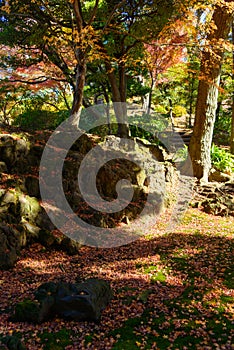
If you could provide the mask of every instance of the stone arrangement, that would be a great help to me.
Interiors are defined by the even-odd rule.
[[[225,183],[221,182],[211,182],[205,185],[196,185],[195,190],[194,198],[192,202],[192,206],[200,208],[205,212],[209,214],[217,215],[222,216],[234,216],[234,182],[229,181]]]

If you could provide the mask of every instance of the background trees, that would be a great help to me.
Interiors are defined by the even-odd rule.
[[[5,5],[2,1],[2,27],[1,42],[5,45],[17,47],[18,51],[22,53],[22,57],[11,57],[7,59],[13,68],[23,65],[28,68],[33,65],[44,63],[46,67],[51,66],[56,69],[56,73],[59,77],[49,77],[53,80],[65,80],[71,85],[74,95],[71,113],[74,117],[74,124],[78,124],[80,111],[83,101],[83,94],[88,62],[99,61],[107,75],[113,102],[126,102],[127,70],[133,64],[137,64],[139,52],[141,51],[142,42],[156,37],[163,27],[173,11],[173,1],[123,1],[119,2],[113,1],[90,1],[82,2],[77,0],[71,1],[50,1],[44,2],[39,0],[32,2],[28,1],[22,5],[18,2],[10,1]],[[118,110],[116,115],[119,126],[119,134],[126,136],[128,132],[125,119],[126,112]],[[9,43],[8,37],[12,37]]]
[[[196,176],[207,180],[210,167],[210,152],[215,116],[217,117],[216,129],[221,126],[225,116],[231,132],[231,120],[226,117],[228,108],[232,105],[231,96],[232,77],[231,62],[227,60],[221,72],[222,59],[227,57],[228,47],[226,40],[233,17],[233,1],[207,1],[205,5],[199,1],[182,1],[175,3],[171,1],[133,1],[125,0],[121,1],[89,0],[84,2],[77,0],[70,1],[54,0],[44,1],[40,0],[20,2],[11,0],[7,2],[0,0],[1,23],[0,40],[1,49],[0,78],[2,96],[6,96],[2,105],[2,120],[11,123],[13,118],[28,109],[25,102],[33,94],[37,94],[40,101],[45,100],[40,108],[61,111],[70,109],[61,118],[70,113],[76,126],[79,122],[81,109],[97,102],[136,102],[144,105],[145,112],[149,113],[151,107],[160,114],[183,117],[188,127],[192,127],[196,103],[196,112],[194,132],[189,149],[193,164],[193,171]],[[115,112],[118,124],[117,134],[126,137],[130,134],[123,103]],[[222,82],[219,88],[219,78],[222,73]],[[217,110],[217,98],[219,91],[220,97]]]

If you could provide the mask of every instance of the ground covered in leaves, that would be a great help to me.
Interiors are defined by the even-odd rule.
[[[145,237],[131,244],[114,249],[101,249],[82,247],[78,255],[71,257],[62,252],[47,250],[37,243],[22,251],[21,257],[13,271],[0,271],[0,336],[16,334],[29,350],[49,349],[53,350],[110,349],[116,350],[147,349],[234,349],[233,328],[234,275],[233,270],[233,236],[234,218],[212,216],[195,209],[189,209],[180,225],[172,232],[165,233],[163,222]],[[41,283],[49,281],[59,281],[74,282],[91,277],[104,278],[110,282],[114,293],[113,301],[104,311],[99,324],[84,322],[65,321],[57,318],[39,325],[20,322],[14,324],[9,318],[16,303],[32,296],[34,291]]]

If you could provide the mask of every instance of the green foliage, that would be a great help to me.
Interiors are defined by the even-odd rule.
[[[229,173],[234,172],[234,156],[230,153],[224,149],[217,146],[218,145],[212,144],[211,151],[211,160],[214,167],[218,170]]]
[[[164,73],[160,74],[158,83],[157,88],[153,93],[153,98],[152,100],[155,107],[155,112],[164,113],[168,112],[172,106],[174,116],[177,117],[183,116],[189,113],[194,113],[195,101],[198,82],[197,76],[195,68],[191,68],[194,70],[192,75],[190,71],[190,65],[184,63],[180,63],[172,66]]]
[[[150,92],[150,88],[146,86],[142,85],[142,83],[138,80],[132,78],[127,80],[127,93],[128,97],[144,96],[148,93]]]
[[[136,136],[149,140],[149,137],[153,138],[158,135],[156,134],[166,129],[169,123],[169,119],[167,114],[159,114],[155,113],[153,114],[148,114],[144,113],[142,114],[135,114],[129,117],[129,121],[130,127],[133,133],[132,136],[134,137]]]
[[[214,126],[214,137],[215,141],[219,144],[225,145],[229,145],[230,140],[231,126],[231,108],[229,108],[225,110],[221,107],[218,118],[216,120]]]
[[[188,152],[188,148],[184,143],[184,147],[183,148],[179,148],[176,152],[173,157],[173,161],[178,162],[178,161],[182,162],[180,161],[185,161],[187,158]]]
[[[42,130],[49,129],[53,130],[54,129],[63,121],[69,116],[69,111],[63,110],[64,111],[55,112],[44,110],[28,110],[23,113],[17,116],[14,120],[13,125],[21,128],[25,130]]]
[[[162,114],[166,114],[167,112],[167,111],[166,107],[160,104],[158,104],[154,106],[154,111],[157,113]]]
[[[187,111],[185,107],[180,105],[175,105],[173,108],[173,116],[176,117],[181,117],[187,114]]]
[[[167,114],[149,114],[144,113],[140,114],[134,114],[130,115],[128,119],[130,132],[132,137],[136,137],[147,140],[152,143],[158,144],[160,143],[157,136],[162,131],[168,126],[169,122],[169,118]],[[112,114],[109,116],[110,120],[110,129],[107,123],[107,118],[106,111],[102,108],[105,108],[105,105],[95,106],[95,111],[101,116],[98,120],[99,125],[95,128],[96,119],[95,121],[96,116],[92,114],[92,110],[88,110],[88,113],[84,108],[82,111],[79,127],[97,135],[103,137],[109,134],[110,130],[113,135],[117,134],[118,125],[115,121],[115,117]],[[89,130],[89,126],[94,125],[94,127]]]
[[[225,111],[221,111],[219,117],[216,121],[214,127],[214,132],[217,133],[220,131],[226,131],[230,133],[231,129],[231,108],[229,111],[229,109],[224,112]]]
[[[166,275],[161,271],[160,271],[156,272],[156,273],[152,275],[150,279],[151,283],[161,282],[162,283],[166,281]]]

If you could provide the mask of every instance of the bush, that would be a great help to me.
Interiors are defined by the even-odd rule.
[[[176,117],[181,117],[186,115],[187,113],[187,112],[186,108],[180,105],[175,105],[173,108],[173,116]]]
[[[217,146],[218,145],[212,144],[211,153],[211,161],[214,168],[223,172],[230,173],[234,172],[234,156],[230,153],[224,149]]]
[[[168,112],[166,107],[162,105],[158,104],[156,106],[155,104],[154,111],[156,113],[163,114],[167,114]]]
[[[227,110],[228,111],[221,111],[219,117],[215,122],[214,127],[214,139],[216,143],[224,145],[229,145],[230,140],[231,128],[231,111]]]
[[[48,129],[52,130],[54,129],[63,121],[69,116],[69,111],[64,110],[57,112],[48,111],[44,110],[28,110],[21,114],[16,117],[13,123],[14,126],[17,126],[25,130],[39,130]]]

